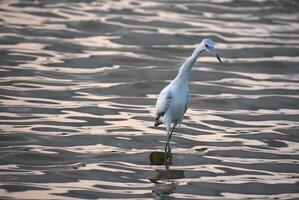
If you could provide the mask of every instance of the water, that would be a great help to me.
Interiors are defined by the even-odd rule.
[[[296,199],[299,193],[299,138],[299,67],[299,5],[297,1],[136,1],[60,1],[9,1],[0,2],[0,101],[1,105],[0,128],[1,157],[0,162],[0,195],[2,199],[190,199]],[[172,137],[172,162],[167,170],[163,164],[163,149],[167,138],[163,127],[155,128],[152,113],[158,93],[175,75],[180,65],[205,36],[215,40],[224,64],[219,64],[215,58],[205,53],[194,66],[190,83],[191,96],[190,105],[183,124]]]

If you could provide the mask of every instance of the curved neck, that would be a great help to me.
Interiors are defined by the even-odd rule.
[[[180,68],[176,78],[174,79],[177,80],[184,81],[188,82],[190,74],[190,72],[194,63],[195,63],[198,57],[204,49],[201,43],[193,52],[191,56],[187,58],[183,64]]]

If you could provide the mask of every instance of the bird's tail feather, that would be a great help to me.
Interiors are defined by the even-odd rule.
[[[162,125],[162,122],[158,120],[156,120],[154,126],[156,127],[160,125],[161,123]]]

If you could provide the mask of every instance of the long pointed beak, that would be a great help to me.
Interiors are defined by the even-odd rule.
[[[222,63],[222,62],[219,55],[217,54],[215,55],[219,62]]]

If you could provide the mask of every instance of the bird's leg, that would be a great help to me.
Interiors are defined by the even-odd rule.
[[[168,135],[167,144],[166,142],[165,151],[166,152],[170,153],[171,150],[170,145],[170,140],[173,132],[176,126],[176,124],[173,124],[173,126],[169,135],[169,131],[167,135]]]
[[[164,164],[166,169],[168,170],[170,165],[172,164],[172,155],[170,151],[169,153],[165,153],[165,159]]]
[[[169,140],[168,139],[165,146],[165,150],[164,148],[165,152],[167,152],[168,146],[168,144]],[[169,132],[167,130],[167,135],[169,139]]]
[[[168,155],[167,157],[168,152],[167,154],[168,147],[169,143],[168,145],[168,139],[165,146],[165,147],[164,151],[165,149],[164,157],[164,162],[166,169],[170,168],[168,166],[169,164],[167,160],[168,160]],[[169,138],[169,131],[167,131],[167,135]]]
[[[172,128],[171,131],[171,132],[169,136],[169,142],[170,140],[170,139],[174,130],[176,126],[176,124],[174,123]]]
[[[176,124],[174,124],[169,135],[169,132],[167,132],[168,137],[167,142],[165,148],[165,163],[166,169],[168,169],[170,164],[171,164],[172,157],[170,144],[170,140],[173,132],[176,126]]]

